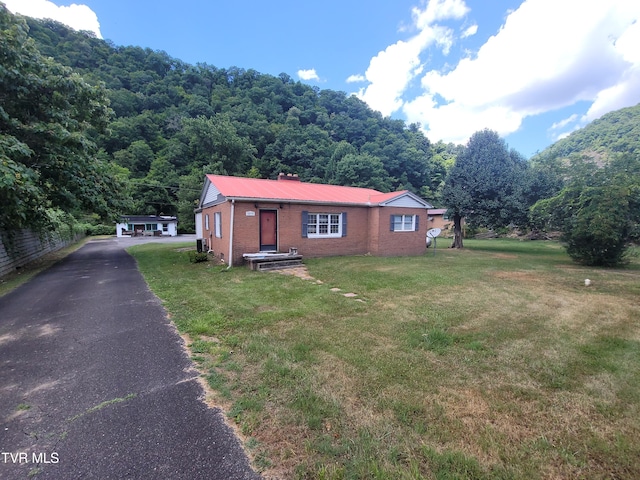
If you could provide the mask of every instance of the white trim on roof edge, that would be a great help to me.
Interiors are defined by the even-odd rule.
[[[411,192],[407,191],[402,193],[397,196],[383,202],[378,205],[383,206],[389,206],[407,208],[433,208],[433,206],[416,195]]]

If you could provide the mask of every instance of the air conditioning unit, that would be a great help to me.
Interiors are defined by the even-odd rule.
[[[197,239],[196,241],[197,247],[197,252],[199,253],[201,253],[206,250],[205,249],[206,245],[205,244],[204,239]]]

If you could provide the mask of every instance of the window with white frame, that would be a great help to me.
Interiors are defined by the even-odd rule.
[[[308,213],[307,224],[307,235],[309,238],[328,237],[341,237],[343,232],[342,229],[342,213]]]
[[[209,231],[209,214],[206,214],[205,217],[205,230],[208,231]]]
[[[215,212],[214,215],[214,222],[215,234],[216,238],[222,238],[222,233],[221,216],[221,212]]]
[[[391,215],[391,231],[397,232],[408,231],[418,231],[418,215]]]

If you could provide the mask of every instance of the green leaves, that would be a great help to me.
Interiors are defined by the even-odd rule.
[[[495,228],[506,226],[522,216],[522,211],[526,211],[522,201],[522,187],[527,167],[518,154],[509,151],[505,142],[492,130],[483,130],[473,134],[467,145],[458,156],[447,177],[442,194],[443,201],[451,213],[465,217],[470,224]]]
[[[640,218],[640,158],[629,155],[617,157],[609,164],[599,169],[587,168],[582,169],[586,174],[574,177],[570,184],[553,197],[537,202],[531,209],[532,222],[539,227],[560,230],[569,255],[575,260],[586,265],[603,266],[616,266],[624,262],[629,241],[639,232]]]
[[[54,207],[65,211],[88,210],[104,215],[114,215],[120,201],[117,197],[121,184],[108,178],[109,168],[96,157],[97,148],[88,136],[89,132],[103,132],[110,118],[104,87],[87,84],[77,73],[41,55],[27,34],[28,28],[23,20],[10,14],[4,6],[0,5],[0,105],[0,199],[3,207],[0,216],[0,230],[11,231],[27,227],[39,230],[50,224],[47,209]]]
[[[200,116],[196,118],[183,120],[183,134],[189,147],[192,161],[200,166],[209,165],[219,165],[220,169],[219,173],[238,174],[246,172],[250,167],[255,157],[255,147],[245,138],[240,137],[228,116],[221,114],[211,118]]]
[[[357,155],[353,154],[347,154],[337,163],[336,168],[335,180],[339,184],[359,187],[370,188],[385,192],[390,191],[390,183],[388,175],[385,170],[382,162],[379,158],[366,154]]]

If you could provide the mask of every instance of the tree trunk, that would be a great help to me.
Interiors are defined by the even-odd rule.
[[[453,218],[454,222],[454,234],[453,241],[450,248],[463,248],[463,244],[462,231],[461,223],[462,217],[458,214],[454,214]]]

